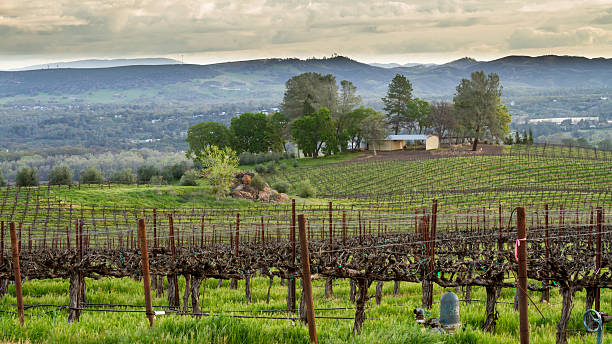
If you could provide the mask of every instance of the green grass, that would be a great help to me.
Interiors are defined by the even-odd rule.
[[[149,329],[144,313],[118,313],[84,312],[79,323],[67,324],[67,311],[50,308],[35,308],[26,311],[26,326],[21,328],[14,314],[0,313],[0,341],[16,342],[20,341],[62,343],[133,343],[137,342],[200,343],[307,343],[308,336],[307,327],[289,320],[242,319],[225,316],[203,317],[199,319],[188,316],[158,315],[153,329]],[[441,335],[415,325],[412,310],[420,305],[420,285],[402,283],[399,296],[392,296],[393,283],[389,282],[384,285],[382,305],[376,306],[373,299],[369,301],[363,333],[355,337],[351,336],[352,320],[338,320],[316,319],[319,343],[516,343],[519,339],[518,313],[514,312],[511,304],[498,304],[499,318],[494,335],[478,330],[484,321],[484,302],[460,303],[462,329],[454,335]],[[275,278],[270,304],[265,304],[268,278],[254,278],[252,300],[249,305],[244,298],[244,283],[240,281],[238,290],[229,290],[227,280],[221,288],[217,288],[217,280],[207,279],[204,295],[200,300],[202,307],[209,310],[246,310],[285,309],[286,290]],[[116,279],[105,278],[98,280],[87,279],[88,302],[95,303],[144,304],[142,283],[128,278]],[[543,319],[533,306],[529,305],[531,343],[554,343],[555,327],[559,319],[561,299],[553,288],[550,304],[537,304],[543,314]],[[68,304],[68,280],[28,281],[24,283],[24,303]],[[323,280],[314,281],[315,308],[352,307],[348,299],[348,281],[336,280],[334,288],[334,299],[324,299]],[[569,330],[570,343],[594,343],[594,336],[586,336],[581,319],[584,309],[585,292],[580,292],[576,294]],[[0,310],[15,310],[14,288],[10,287],[10,295],[0,299]],[[352,317],[355,310],[318,310],[317,315]],[[439,317],[438,300],[445,290],[435,286],[434,306],[427,317]],[[512,302],[514,294],[512,289],[504,289],[500,301]],[[473,299],[482,300],[486,298],[484,288],[473,288]],[[609,305],[612,300],[612,292],[607,288],[602,294],[602,305]],[[153,297],[153,305],[167,305],[166,299]],[[536,302],[540,296],[532,291],[531,296]],[[607,334],[604,342],[612,341],[612,335]],[[255,313],[250,315],[270,316],[270,313]],[[290,316],[281,311],[272,316]],[[370,295],[375,293],[375,282],[370,289]],[[185,285],[182,278],[179,283],[182,291]]]

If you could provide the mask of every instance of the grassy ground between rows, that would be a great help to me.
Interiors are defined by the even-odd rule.
[[[79,323],[67,324],[67,311],[50,308],[34,308],[26,311],[26,326],[20,327],[14,314],[0,313],[0,342],[94,343],[203,343],[308,343],[307,327],[291,320],[242,319],[229,317],[232,313],[219,316],[196,318],[190,316],[162,315],[157,317],[154,328],[149,329],[144,313],[118,313],[84,312]],[[362,335],[351,335],[352,320],[316,319],[320,343],[506,343],[517,343],[519,339],[518,313],[514,312],[511,303],[515,294],[512,289],[504,290],[498,306],[499,318],[495,334],[484,333],[478,329],[484,321],[484,302],[474,302],[460,305],[462,329],[454,335],[444,335],[426,330],[414,323],[413,309],[420,306],[420,285],[402,283],[399,296],[392,296],[393,283],[385,283],[382,305],[376,307],[372,298],[368,303],[367,318]],[[280,286],[280,280],[275,279],[270,305],[265,303],[268,278],[254,278],[253,283],[253,300],[249,305],[244,298],[244,282],[240,281],[238,290],[229,290],[227,281],[218,289],[216,280],[208,279],[201,303],[205,310],[249,310],[280,309],[285,308],[286,288]],[[142,283],[128,278],[116,279],[105,278],[98,280],[87,280],[88,301],[92,303],[144,304]],[[561,298],[553,289],[550,304],[537,304],[544,316],[543,319],[530,303],[529,314],[532,343],[555,343],[556,324],[560,318]],[[28,281],[24,283],[24,300],[26,304],[68,304],[68,280]],[[335,281],[334,299],[324,299],[323,281],[314,281],[315,308],[352,307],[348,299],[348,281]],[[595,343],[595,336],[587,335],[582,325],[585,295],[580,291],[576,296],[569,328],[569,343]],[[10,287],[10,295],[0,300],[0,310],[15,310],[14,288]],[[316,315],[353,317],[353,310],[319,310]],[[428,313],[428,317],[439,317],[438,301],[444,290],[436,286],[433,309]],[[612,292],[604,289],[601,302],[604,311],[612,302]],[[473,299],[482,301],[486,298],[484,288],[474,288]],[[252,315],[289,317],[285,312],[277,313],[248,313]],[[165,298],[154,297],[153,305],[167,305]],[[612,341],[612,335],[608,334],[604,337],[604,343]],[[537,301],[540,295],[532,292],[531,297]],[[370,289],[371,296],[375,291],[375,282]],[[184,279],[179,284],[184,288]]]

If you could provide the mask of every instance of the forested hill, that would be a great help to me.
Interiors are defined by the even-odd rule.
[[[405,74],[412,82],[417,95],[425,97],[450,97],[461,78],[469,77],[471,71],[480,70],[499,73],[506,95],[518,95],[582,89],[605,89],[612,86],[612,59],[590,59],[582,57],[554,56],[529,57],[523,56],[509,56],[497,60],[482,62],[466,58],[441,65],[416,65],[408,67],[383,68],[358,62],[345,57],[301,60],[297,59],[267,59],[204,65],[190,65],[186,64],[73,69],[65,68],[7,72],[0,72],[0,104],[16,104],[35,101],[65,103],[75,102],[96,103],[138,103],[142,102],[219,103],[243,102],[251,100],[265,102],[279,101],[282,97],[285,81],[295,75],[305,72],[332,73],[339,80],[345,79],[353,81],[364,99],[380,99],[385,93],[388,83],[396,73]]]

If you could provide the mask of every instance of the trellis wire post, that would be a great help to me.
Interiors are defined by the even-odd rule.
[[[149,267],[149,259],[147,243],[146,234],[146,228],[144,219],[139,219],[138,224],[138,237],[140,244],[142,263],[143,283],[144,287],[145,301],[146,312],[150,327],[153,327],[154,323],[154,314],[152,305],[151,292],[150,278]]]
[[[601,261],[602,233],[603,211],[602,207],[597,207],[597,225],[596,248],[596,273],[599,277],[601,266]],[[595,295],[595,310],[599,312],[600,310],[600,302],[601,288],[596,288]]]
[[[15,285],[16,291],[17,304],[19,319],[21,326],[25,325],[24,324],[24,308],[22,292],[22,287],[20,271],[19,255],[19,251],[17,243],[17,238],[15,225],[14,221],[9,224],[10,229],[10,233],[12,256],[13,260],[14,278]]]
[[[298,215],[299,229],[299,238],[301,249],[302,277],[305,301],[307,310],[307,318],[310,338],[310,342],[314,343],[318,343],[316,331],[314,308],[313,302],[312,289],[308,243],[306,235],[305,218],[303,214]]]
[[[290,240],[292,252],[292,258],[291,265],[295,264],[296,256],[296,216],[295,199],[292,199],[292,204],[291,209],[292,213],[291,217],[290,234]],[[287,308],[287,312],[296,312],[296,282],[294,276],[290,276],[288,283]]]
[[[527,262],[526,258],[527,254],[526,229],[526,221],[525,223],[526,216],[524,207],[517,207],[517,240],[516,245],[518,245],[518,260],[519,265],[518,272],[519,302],[520,324],[520,338],[521,344],[529,344],[528,302],[527,289]]]

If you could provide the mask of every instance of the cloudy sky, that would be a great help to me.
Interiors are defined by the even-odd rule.
[[[312,1],[296,0],[71,0],[0,0],[0,69],[13,68],[32,64],[88,58],[167,57],[178,59],[183,55],[186,63],[208,63],[221,61],[270,57],[322,57],[337,53],[366,62],[426,62],[441,63],[465,56],[487,60],[511,54],[537,55],[558,54],[612,57],[612,0],[513,0],[509,1],[493,0],[420,0],[414,1],[338,0]]]

